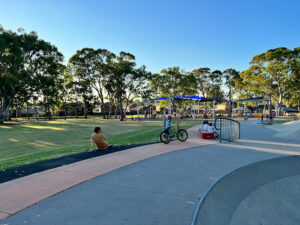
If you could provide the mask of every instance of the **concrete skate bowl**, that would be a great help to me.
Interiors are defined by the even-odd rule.
[[[220,179],[214,184],[210,188],[202,197],[194,215],[192,225],[300,225],[300,156],[289,156],[261,161],[242,167],[231,172]]]

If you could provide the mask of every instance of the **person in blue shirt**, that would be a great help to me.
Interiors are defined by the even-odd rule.
[[[165,132],[168,134],[170,134],[170,130],[172,126],[172,116],[168,116],[167,119],[166,127],[165,128]]]

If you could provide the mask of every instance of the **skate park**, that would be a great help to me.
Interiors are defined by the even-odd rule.
[[[58,1],[15,0],[2,2],[0,9],[0,225],[233,225],[300,225],[300,55],[299,38],[300,34],[299,1],[254,0],[250,1],[156,1],[125,0],[105,1]]]
[[[100,212],[102,224],[120,224],[124,223],[139,224],[241,224],[247,214],[249,224],[272,224],[275,220],[294,225],[298,219],[297,211],[299,195],[297,189],[299,182],[299,141],[292,141],[288,139],[273,137],[277,135],[275,129],[259,126],[254,122],[241,122],[241,139],[235,142],[220,143],[216,141],[207,141],[199,140],[196,127],[189,129],[191,137],[181,148],[173,142],[168,146],[169,150],[163,152],[157,143],[157,152],[148,153],[154,150],[147,149],[136,158],[136,152],[124,151],[107,155],[106,164],[94,171],[99,159],[93,158],[94,162],[81,161],[80,165],[69,165],[65,168],[56,168],[47,175],[47,171],[9,182],[0,184],[2,215],[9,218],[1,220],[1,224],[18,224],[22,221],[31,224],[51,224],[69,220],[74,217],[72,224],[98,223]],[[39,182],[50,187],[45,189],[34,188]],[[13,190],[11,184],[18,181],[18,189]],[[4,199],[11,193],[12,198]],[[57,181],[58,175],[63,180]],[[19,193],[12,195],[12,191]],[[55,188],[51,187],[52,181]],[[118,161],[117,165],[113,164]]]

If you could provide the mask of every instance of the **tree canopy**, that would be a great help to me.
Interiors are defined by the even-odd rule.
[[[74,55],[69,59],[67,65],[63,64],[63,56],[54,45],[39,38],[35,31],[27,33],[21,28],[16,32],[4,29],[0,24],[0,125],[10,118],[13,110],[18,111],[23,108],[43,106],[46,115],[51,119],[51,112],[62,110],[65,116],[75,110],[77,116],[81,107],[86,119],[88,112],[99,105],[104,118],[111,116],[113,109],[116,115],[124,117],[129,104],[137,101],[141,102],[145,99],[164,96],[174,96],[197,95],[208,98],[227,99],[230,103],[233,99],[263,96],[269,96],[273,102],[277,102],[281,109],[283,105],[300,107],[300,47],[290,49],[283,47],[275,48],[254,56],[250,62],[249,68],[241,72],[231,68],[224,70],[212,70],[207,67],[200,67],[189,72],[182,69],[178,66],[162,69],[160,73],[153,74],[147,70],[146,65],[137,66],[135,57],[132,53],[121,51],[119,55],[102,48],[95,49],[86,47],[76,51]],[[183,108],[187,103],[173,100],[172,105]],[[107,104],[110,112],[106,113]],[[162,107],[167,102],[161,102]]]

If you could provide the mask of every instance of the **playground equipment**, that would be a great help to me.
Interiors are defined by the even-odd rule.
[[[213,119],[214,119],[216,115],[215,112],[215,106],[216,102],[225,101],[220,99],[214,98],[206,98],[198,96],[170,96],[168,97],[163,97],[152,99],[148,99],[144,101],[158,101],[167,100],[168,102],[168,115],[172,115],[174,112],[172,108],[172,100],[191,101],[193,101],[193,105],[194,106],[188,107],[189,112],[185,112],[182,116],[191,115],[195,120],[196,116],[196,102],[198,102],[198,114],[200,110],[200,102],[206,102],[210,101],[213,102],[213,106],[212,115]]]
[[[264,102],[264,107],[263,112],[264,114],[266,110],[266,106],[269,105],[269,113],[270,115],[272,110],[271,103],[271,96],[269,100],[267,97],[267,96],[263,97],[260,97],[244,99],[238,100],[238,102],[242,102],[244,106],[239,108],[239,109],[244,109],[239,111],[243,111],[244,115],[249,109],[245,108],[245,104],[243,103],[248,102]],[[275,119],[276,117],[277,119],[278,111],[278,106],[276,101]]]

